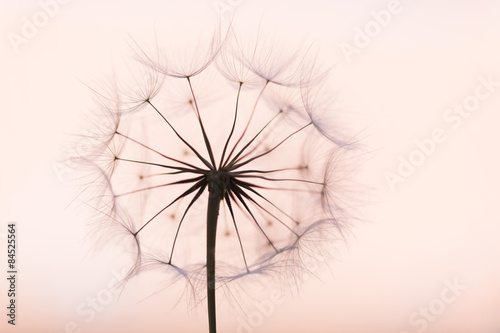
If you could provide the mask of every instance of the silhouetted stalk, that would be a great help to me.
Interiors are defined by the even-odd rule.
[[[209,185],[209,196],[207,214],[207,240],[206,249],[207,259],[206,263],[207,267],[207,296],[208,308],[209,330],[210,333],[216,333],[216,311],[215,288],[215,264],[216,234],[220,203],[221,198],[220,187],[213,183]]]

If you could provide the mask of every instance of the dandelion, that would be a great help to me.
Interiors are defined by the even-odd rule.
[[[220,288],[247,277],[268,276],[297,279],[309,261],[323,256],[346,228],[347,220],[341,204],[338,161],[351,144],[344,138],[336,136],[334,100],[326,102],[319,97],[326,75],[319,68],[312,49],[290,50],[273,39],[265,39],[260,33],[254,41],[245,41],[231,28],[223,35],[218,28],[209,47],[190,56],[183,55],[183,62],[177,63],[172,55],[176,50],[157,48],[156,52],[148,53],[134,43],[135,55],[139,71],[132,72],[129,79],[114,78],[114,83],[101,90],[93,88],[102,114],[88,135],[89,146],[79,160],[91,174],[85,189],[92,199],[87,203],[98,211],[95,227],[101,232],[103,242],[110,242],[109,234],[119,232],[121,243],[134,253],[134,261],[126,280],[151,267],[162,267],[172,280],[183,279],[197,292],[205,289],[210,333],[216,333],[216,293]]]

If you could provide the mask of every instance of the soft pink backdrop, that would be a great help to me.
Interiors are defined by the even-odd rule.
[[[344,42],[353,44],[356,26],[362,29],[373,19],[369,12],[387,8],[388,1],[270,1],[242,0],[238,12],[238,22],[252,30],[262,17],[265,26],[276,27],[292,39],[305,32],[321,45],[321,60],[336,66],[332,83],[341,89],[342,105],[354,116],[349,118],[349,130],[361,132],[371,157],[362,167],[360,182],[369,186],[370,202],[363,212],[367,221],[355,226],[347,248],[341,250],[331,267],[317,273],[321,279],[307,278],[299,296],[285,297],[253,332],[357,332],[384,333],[417,332],[419,326],[409,324],[409,317],[421,307],[426,307],[439,297],[447,281],[457,280],[468,288],[424,330],[430,333],[470,333],[499,331],[500,325],[497,314],[500,303],[500,267],[498,263],[500,222],[500,185],[498,149],[500,116],[500,88],[455,130],[441,118],[447,109],[474,93],[480,76],[500,81],[500,3],[493,1],[400,1],[401,10],[370,44],[348,62],[338,47]],[[123,54],[130,34],[137,39],[151,39],[155,20],[173,28],[189,16],[195,30],[214,23],[217,14],[211,1],[148,1],[106,2],[74,0],[60,6],[59,12],[25,45],[15,52],[6,36],[11,32],[20,33],[23,17],[30,17],[42,8],[37,1],[1,5],[0,118],[0,234],[5,233],[7,221],[17,221],[19,242],[18,326],[10,327],[2,313],[1,332],[63,332],[67,323],[73,321],[85,332],[198,332],[207,330],[204,306],[189,312],[185,303],[168,312],[169,296],[177,291],[166,290],[137,305],[127,300],[105,306],[89,324],[75,310],[107,288],[119,266],[111,268],[109,261],[120,253],[108,253],[106,257],[88,253],[90,243],[84,240],[87,231],[79,211],[65,208],[77,192],[60,182],[61,172],[56,160],[61,157],[65,136],[77,130],[80,117],[91,106],[88,92],[82,82],[97,82]],[[414,141],[428,138],[435,127],[444,129],[447,137],[414,173],[392,191],[383,176],[398,169],[398,155],[406,157],[416,148]],[[242,317],[222,307],[219,313],[220,332],[235,332]],[[1,278],[0,293],[6,301],[6,282]],[[3,268],[7,257],[2,249],[0,256]]]

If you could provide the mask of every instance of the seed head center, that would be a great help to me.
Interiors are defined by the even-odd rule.
[[[230,185],[232,177],[227,170],[214,170],[207,173],[206,175],[208,186],[209,191],[211,195],[218,195],[222,201]]]

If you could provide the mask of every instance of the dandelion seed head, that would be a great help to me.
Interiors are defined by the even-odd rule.
[[[87,171],[86,203],[98,212],[97,229],[105,235],[121,228],[133,261],[127,280],[136,277],[141,271],[159,269],[174,281],[183,280],[198,300],[203,299],[203,285],[207,283],[207,203],[216,201],[220,204],[216,229],[216,282],[230,298],[241,292],[231,287],[263,277],[283,281],[291,287],[301,281],[301,272],[312,272],[311,263],[330,257],[350,216],[343,206],[342,168],[337,163],[349,142],[338,136],[334,101],[318,101],[317,85],[324,77],[324,71],[315,72],[316,58],[309,59],[312,48],[291,50],[274,37],[267,37],[260,32],[254,40],[245,40],[231,28],[226,31],[216,30],[209,45],[196,50],[187,47],[175,57],[176,48],[163,48],[158,38],[156,50],[147,51],[135,42],[138,71],[125,80],[108,84],[108,94],[95,91],[105,120],[92,123],[90,146],[80,158]]]

